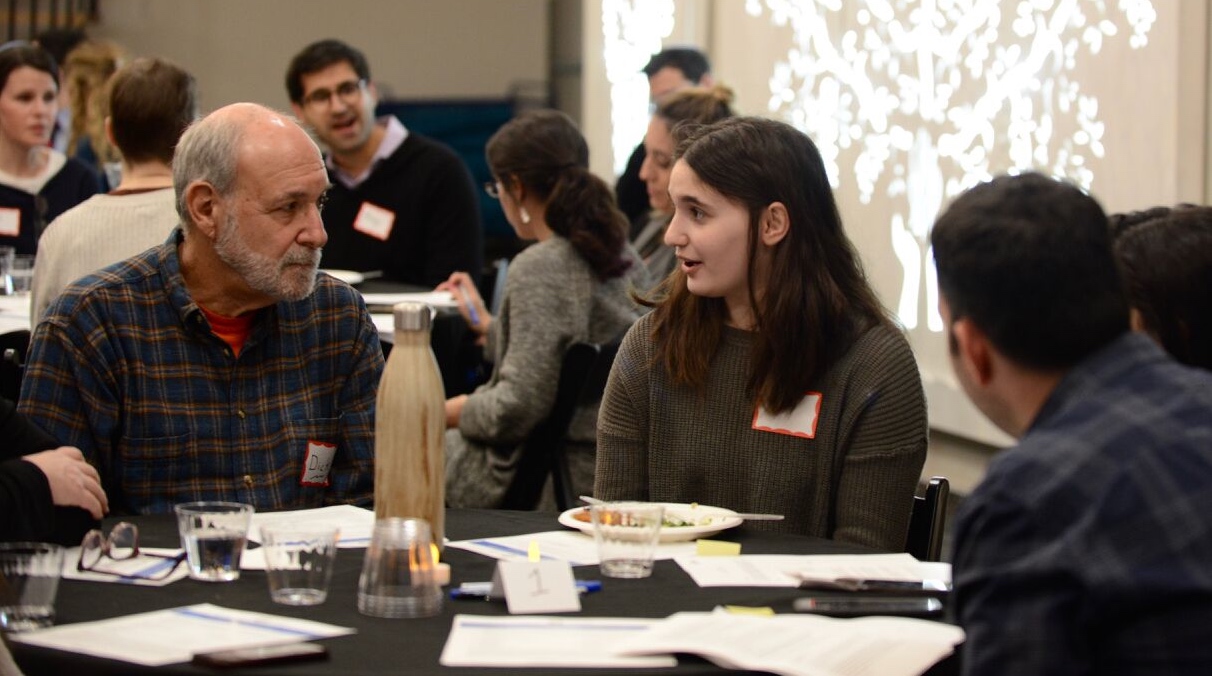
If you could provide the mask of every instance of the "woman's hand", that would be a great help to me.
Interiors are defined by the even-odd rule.
[[[458,427],[462,409],[467,399],[467,395],[463,394],[446,400],[445,405],[446,426],[448,429]]]
[[[467,324],[477,335],[477,344],[483,345],[490,325],[493,320],[486,307],[471,277],[465,272],[454,272],[447,281],[438,285],[435,290],[450,292]]]
[[[95,468],[86,461],[81,451],[74,447],[63,446],[59,448],[25,456],[21,458],[35,465],[46,475],[51,491],[53,504],[61,506],[74,506],[83,508],[98,520],[109,510],[107,497],[101,486],[99,475]]]

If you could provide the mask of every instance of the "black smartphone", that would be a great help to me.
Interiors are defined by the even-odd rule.
[[[916,580],[912,581],[850,578],[826,579],[814,579],[810,578],[801,580],[799,588],[808,589],[908,596],[929,596],[942,597],[948,595],[951,588],[949,584],[941,580]]]
[[[942,602],[938,598],[911,596],[902,597],[890,596],[830,596],[826,597],[806,597],[795,599],[792,608],[797,612],[811,613],[837,617],[854,617],[872,615],[889,615],[915,617],[935,617],[941,615],[943,608]]]
[[[328,658],[328,652],[325,646],[313,643],[291,643],[286,644],[197,653],[193,655],[192,662],[194,664],[220,669],[282,663],[300,661],[323,660]]]

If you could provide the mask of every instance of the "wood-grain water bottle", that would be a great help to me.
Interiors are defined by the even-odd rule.
[[[378,390],[375,429],[375,479],[374,498],[376,519],[420,517],[429,522],[434,543],[441,549],[444,541],[445,489],[444,444],[445,422],[445,401],[443,381],[431,346],[432,311],[428,305],[416,302],[403,302],[394,306],[394,345],[388,357]]]

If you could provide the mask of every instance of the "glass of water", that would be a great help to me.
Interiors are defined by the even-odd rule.
[[[174,507],[177,517],[180,537],[186,553],[191,577],[196,580],[221,582],[237,580],[240,574],[240,560],[247,541],[250,518],[254,510],[251,505],[231,502],[213,502],[207,501],[180,504]]]
[[[64,555],[62,547],[55,544],[28,542],[0,543],[0,631],[14,632],[40,628],[51,625],[54,619],[54,606]]]

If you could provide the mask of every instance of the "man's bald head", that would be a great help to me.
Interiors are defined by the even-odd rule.
[[[174,187],[177,198],[177,209],[183,225],[188,231],[194,222],[188,210],[186,196],[190,185],[199,181],[209,183],[220,196],[227,198],[234,192],[242,158],[246,156],[255,165],[256,159],[303,142],[314,149],[317,158],[321,157],[320,151],[310,137],[288,114],[255,103],[234,103],[216,110],[189,127],[182,136],[177,148],[173,166]]]

